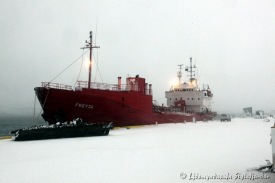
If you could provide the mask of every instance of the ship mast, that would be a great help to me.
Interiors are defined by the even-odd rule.
[[[177,75],[179,79],[179,83],[180,85],[180,81],[182,76],[181,68],[182,69],[183,64],[178,65],[179,67],[179,73],[178,71]]]
[[[92,31],[90,31],[90,39],[89,43],[86,39],[86,46],[80,49],[90,49],[90,53],[89,64],[89,68],[88,83],[88,89],[89,89],[92,87],[90,86],[91,84],[92,67],[92,52],[93,48],[100,48],[100,46],[93,46],[92,43]]]
[[[186,71],[191,75],[187,75],[190,77],[190,81],[191,81],[195,80],[194,75],[195,77],[195,70],[192,69],[196,69],[196,68],[195,64],[193,67],[192,64],[192,57],[190,57],[190,67],[186,67],[185,71]]]

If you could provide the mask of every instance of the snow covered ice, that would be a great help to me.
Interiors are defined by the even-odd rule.
[[[214,182],[218,183],[223,182],[232,182],[275,183],[275,173],[265,173],[263,178],[252,180],[247,179],[241,180],[242,179],[235,180],[236,175],[244,176],[251,174],[254,176],[261,176],[263,173],[247,171],[248,169],[265,164],[266,158],[272,162],[272,152],[270,142],[270,128],[274,123],[274,118],[269,122],[264,122],[263,119],[243,118],[233,118],[231,122],[223,122],[215,121],[191,123],[163,124],[156,126],[144,126],[130,129],[120,128],[110,131],[110,136],[61,139],[17,142],[9,140],[0,140],[0,182],[19,183],[31,183],[33,182],[48,183],[105,182],[111,182],[124,183],[132,182],[136,183],[141,182],[161,182],[165,183],[170,182]],[[233,179],[225,180],[214,179],[210,180],[199,179],[190,180],[192,175],[202,176],[222,176],[228,175]]]

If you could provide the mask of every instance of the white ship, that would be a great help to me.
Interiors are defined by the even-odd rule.
[[[190,58],[190,65],[185,68],[186,73],[187,71],[187,77],[189,77],[189,81],[182,82],[182,66],[184,65],[178,65],[179,67],[179,71],[177,74],[179,81],[178,85],[173,85],[170,89],[170,91],[165,91],[165,96],[167,100],[167,106],[169,107],[182,106],[184,111],[184,112],[191,113],[201,113],[205,114],[207,113],[211,113],[212,109],[212,99],[213,95],[210,89],[209,85],[204,85],[202,89],[199,88],[197,80],[195,77],[196,75],[196,66],[192,64],[192,58]]]

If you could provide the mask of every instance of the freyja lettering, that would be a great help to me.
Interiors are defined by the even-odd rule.
[[[93,105],[87,104],[75,103],[75,107],[86,109],[93,109]]]

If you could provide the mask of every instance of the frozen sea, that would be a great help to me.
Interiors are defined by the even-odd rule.
[[[261,119],[245,118],[233,118],[231,122],[223,122],[215,121],[191,123],[163,124],[156,126],[145,126],[127,129],[119,128],[112,130],[108,136],[31,141],[17,142],[10,140],[0,140],[0,182],[7,183],[61,183],[98,182],[133,183],[148,182],[165,183],[170,182],[181,183],[194,182],[198,183],[207,182],[225,183],[229,182],[260,183],[275,183],[275,173],[262,173],[248,170],[259,165],[266,164],[265,160],[272,160],[272,152],[270,142],[270,127],[274,125],[274,118],[269,122],[265,122]],[[204,179],[208,177],[210,180]]]

